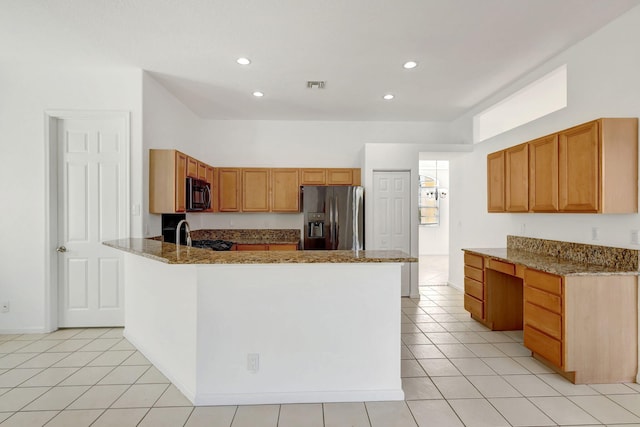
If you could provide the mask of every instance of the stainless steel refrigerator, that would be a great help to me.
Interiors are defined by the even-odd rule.
[[[301,193],[304,218],[304,229],[303,250],[364,250],[364,188],[359,186],[303,186]]]

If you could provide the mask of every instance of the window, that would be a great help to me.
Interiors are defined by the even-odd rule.
[[[519,126],[566,107],[567,103],[567,66],[563,66],[546,75],[493,106],[474,116],[473,121],[474,143],[478,143]]]

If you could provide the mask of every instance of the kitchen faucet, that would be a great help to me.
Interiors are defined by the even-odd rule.
[[[180,230],[183,222],[186,228],[186,245],[189,247],[193,246],[192,245],[192,240],[190,234],[190,227],[187,221],[185,220],[181,220],[178,224],[176,228],[176,246],[178,246],[179,248],[180,242]]]

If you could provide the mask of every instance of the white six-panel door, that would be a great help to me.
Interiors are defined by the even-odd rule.
[[[126,135],[128,127],[125,118],[90,118],[70,119],[58,119],[58,265],[59,327],[99,326],[120,326],[124,324],[123,303],[123,279],[122,256],[117,251],[100,244],[104,241],[127,237],[128,231],[128,147]]]
[[[401,250],[407,254],[411,253],[410,225],[411,196],[410,171],[373,171],[373,229],[374,245],[371,249]],[[410,292],[410,267],[408,263],[403,267],[402,296],[408,296]]]

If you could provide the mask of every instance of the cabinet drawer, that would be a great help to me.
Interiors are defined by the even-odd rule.
[[[472,267],[465,265],[464,270],[464,274],[465,276],[480,282],[484,282],[483,270]]]
[[[464,264],[473,267],[480,269],[483,269],[484,265],[484,259],[483,257],[478,255],[465,252],[464,257]]]
[[[558,276],[536,270],[528,269],[525,272],[524,281],[525,285],[540,289],[558,295],[562,295],[562,278]]]
[[[527,302],[524,305],[524,320],[525,324],[532,326],[541,331],[557,339],[562,339],[562,317],[559,315]]]
[[[487,269],[488,268],[510,275],[515,276],[515,265],[513,264],[500,261],[493,259],[488,261]]]
[[[464,279],[465,293],[470,295],[480,300],[484,300],[483,291],[483,283],[477,281],[466,277]]]
[[[483,302],[469,295],[465,294],[464,297],[464,308],[473,315],[481,319],[485,318],[484,317],[483,313],[484,309],[484,305]]]
[[[532,327],[525,325],[524,328],[524,345],[535,353],[543,357],[554,364],[558,367],[562,367],[562,342],[546,335]]]
[[[524,291],[524,295],[525,301],[542,307],[548,310],[558,314],[562,314],[562,300],[560,296],[556,295],[546,292],[540,290],[529,286],[525,286]]]
[[[293,244],[269,244],[268,246],[268,250],[271,251],[296,251],[297,249],[297,245]]]

